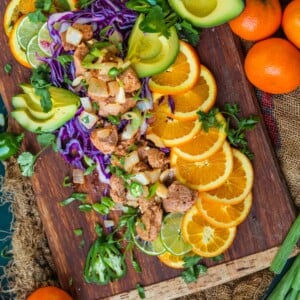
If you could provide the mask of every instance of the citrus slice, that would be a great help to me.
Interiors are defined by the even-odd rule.
[[[50,46],[53,40],[52,39],[49,33],[48,27],[47,26],[47,22],[45,22],[38,32],[38,44],[40,48],[44,53],[45,55],[50,56],[51,56],[51,51]]]
[[[193,252],[192,251],[184,255],[174,255],[171,253],[167,251],[160,255],[158,255],[158,258],[161,262],[169,267],[173,268],[178,269],[184,268],[184,264],[185,264],[184,258],[187,256],[192,256],[196,254]]]
[[[16,23],[13,29],[10,34],[9,39],[9,44],[11,52],[16,60],[21,64],[26,67],[29,68],[31,68],[31,66],[28,61],[26,55],[25,51],[22,50],[18,42],[17,35],[16,33],[18,25],[19,25],[23,18],[22,16]]]
[[[200,128],[200,123],[198,120],[190,121],[182,121],[172,118],[169,114],[162,110],[158,104],[154,104],[154,109],[152,110],[152,114],[155,120],[148,130],[160,138],[166,146],[175,146],[188,141],[193,137]]]
[[[159,255],[165,252],[166,250],[161,241],[161,239],[159,235],[153,242],[143,240],[137,235],[133,235],[133,239],[135,244],[140,250],[148,255],[150,255],[154,256]]]
[[[236,227],[225,228],[217,227],[211,224],[206,221],[198,210],[194,204],[185,214],[182,223],[182,233],[185,241],[192,245],[192,251],[201,256],[206,257],[214,257],[219,255],[225,252],[231,245],[236,235]]]
[[[233,164],[233,158],[231,148],[226,140],[223,144],[222,148],[207,158],[203,160],[197,161],[189,161],[177,155],[176,155],[174,151],[171,152],[171,166],[175,168],[175,174],[177,179],[184,184],[185,184],[194,189],[201,191],[207,191],[216,188],[220,186],[226,181],[230,174],[232,170]]]
[[[149,82],[149,87],[151,91],[163,94],[167,94],[172,95],[182,93],[187,91],[191,89],[197,82],[199,78],[200,70],[200,64],[198,55],[195,49],[189,44],[181,40],[180,42],[179,52],[175,61],[168,69],[161,73],[156,75],[152,76]]]
[[[222,185],[215,189],[208,191],[200,193],[200,197],[207,200],[215,201],[227,204],[236,204],[244,200],[250,192],[253,186],[254,176],[253,168],[251,163],[249,159],[242,153],[239,150],[232,148],[233,158],[233,168],[231,173],[227,179]]]
[[[192,138],[191,140],[185,143],[179,145],[173,148],[174,152],[179,156],[187,160],[192,161],[197,161],[202,160],[207,158],[219,150],[222,146],[225,141],[226,137],[226,121],[220,112],[216,116],[216,118],[220,124],[223,124],[219,128],[215,127],[211,127],[208,132],[201,128],[199,130]]]
[[[36,23],[31,22],[28,16],[25,16],[20,23],[17,28],[17,31],[16,31],[18,42],[20,46],[23,50],[26,50],[30,40],[38,33],[43,24],[43,23],[40,22]]]
[[[249,214],[252,204],[252,194],[250,193],[243,201],[237,204],[226,204],[212,201],[208,201],[199,197],[196,202],[196,206],[199,211],[204,218],[211,224],[218,227],[226,228],[236,226],[243,222]]]
[[[181,225],[184,214],[180,213],[176,212],[178,213],[169,213],[169,214],[165,216],[161,229],[160,236],[161,234],[161,240],[164,246],[171,254],[176,255],[183,255],[191,251],[191,245],[184,241],[183,237],[181,233]]]
[[[31,66],[35,68],[39,66],[42,62],[40,59],[40,58],[45,57],[45,53],[40,49],[38,42],[38,37],[36,34],[30,41],[27,47],[26,54],[27,59]]]
[[[171,114],[173,118],[180,120],[194,120],[198,118],[197,112],[200,110],[206,112],[211,108],[212,108],[215,102],[217,93],[217,86],[214,77],[207,67],[201,64],[200,76],[197,83],[193,88],[186,92],[181,94],[171,96],[169,101],[172,101],[174,106],[173,111],[168,103],[168,95],[156,94],[154,95],[154,99],[159,99],[160,102],[163,96],[165,99],[162,104],[165,105],[165,109]]]
[[[27,14],[34,11],[35,9],[35,0],[11,0],[6,7],[6,9],[4,15],[4,29],[7,36],[9,36],[14,26],[17,21],[23,14]]]

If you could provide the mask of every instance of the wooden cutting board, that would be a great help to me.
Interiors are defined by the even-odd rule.
[[[77,204],[73,203],[67,207],[59,207],[58,202],[71,195],[72,190],[62,187],[63,178],[70,173],[70,169],[61,157],[49,150],[44,153],[37,163],[35,174],[32,178],[32,183],[41,217],[53,256],[59,280],[63,288],[69,291],[76,300],[90,300],[106,298],[119,299],[139,299],[135,288],[137,283],[145,286],[147,299],[170,299],[194,292],[244,276],[251,273],[268,267],[277,250],[277,246],[281,243],[295,217],[295,211],[284,179],[280,170],[264,123],[261,121],[255,130],[251,131],[248,136],[250,147],[255,154],[254,164],[255,182],[253,191],[254,201],[250,214],[245,222],[239,226],[236,238],[232,246],[225,254],[225,259],[221,264],[215,265],[211,262],[206,262],[211,267],[206,275],[201,277],[198,282],[188,285],[179,277],[180,273],[161,264],[156,257],[150,257],[136,251],[136,256],[142,267],[142,273],[138,274],[129,265],[127,277],[107,286],[101,286],[85,283],[82,274],[85,258],[89,248],[95,238],[94,224],[101,221],[96,213],[82,213],[78,211]],[[259,105],[255,95],[254,90],[245,77],[243,70],[243,53],[238,39],[234,37],[227,25],[205,30],[204,29],[198,49],[201,62],[209,68],[215,76],[218,88],[217,105],[221,107],[225,102],[238,103],[244,116],[255,114],[262,118]],[[9,111],[11,110],[11,97],[20,91],[18,84],[29,79],[30,71],[15,62],[9,50],[8,41],[3,29],[3,12],[1,13],[1,30],[0,41],[2,48],[0,71],[0,92]],[[34,135],[27,133],[23,148],[36,153],[39,148],[36,142]],[[99,197],[99,192],[92,183],[97,179],[93,176],[83,188],[83,191],[88,191],[92,201]],[[11,75],[4,74],[4,66],[8,62],[14,66]],[[84,232],[83,237],[76,237],[72,231],[76,228],[83,228]],[[21,131],[20,126],[10,119],[12,130]],[[0,10],[4,12],[8,0],[0,2]],[[84,247],[80,246],[81,238],[85,240]]]

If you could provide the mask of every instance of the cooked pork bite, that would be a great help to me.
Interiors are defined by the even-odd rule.
[[[103,153],[105,154],[109,154],[113,153],[117,145],[118,141],[118,136],[117,127],[113,125],[108,125],[102,128],[95,128],[91,133],[90,137],[91,141],[95,147]]]
[[[85,41],[91,40],[93,36],[93,30],[92,25],[84,24],[82,24],[76,23],[72,25],[73,28],[79,30],[82,34],[82,39]]]
[[[75,67],[76,77],[85,74],[86,70],[82,65],[82,62],[85,56],[89,53],[89,49],[85,43],[80,43],[82,44],[79,44],[75,51],[73,56],[74,62]]]
[[[129,68],[124,71],[124,72],[120,74],[119,78],[121,82],[122,82],[126,93],[131,93],[136,91],[140,89],[141,88],[141,84],[139,79],[136,73],[133,69],[134,68]]]
[[[98,100],[97,102],[99,106],[99,110],[98,113],[100,116],[107,117],[110,115],[118,116],[116,115],[122,114],[128,111],[136,105],[136,101],[132,98],[128,97],[125,98],[125,102],[123,103],[119,103],[115,102],[115,98],[113,97],[109,97],[105,99],[102,99],[104,98]]]
[[[167,198],[163,199],[163,207],[166,212],[184,212],[188,210],[194,203],[196,198],[196,192],[190,189],[186,186],[177,181],[174,181],[168,188],[168,194]]]
[[[110,179],[110,196],[114,202],[118,203],[122,203],[122,204],[126,203],[126,193],[125,184],[122,178],[121,178],[114,174],[113,173]]]

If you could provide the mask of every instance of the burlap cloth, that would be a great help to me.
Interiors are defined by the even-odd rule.
[[[11,159],[8,163],[6,170],[6,178],[3,193],[10,202],[11,199],[14,216],[12,243],[12,250],[13,258],[6,270],[6,276],[10,281],[10,289],[16,296],[7,296],[1,291],[0,299],[26,299],[26,295],[39,287],[49,285],[59,285],[55,273],[55,269],[36,205],[34,194],[29,180],[21,176],[15,160]],[[256,91],[269,133],[293,199],[298,207],[300,207],[300,166],[300,87],[298,90],[286,95],[274,96]],[[269,270],[264,270],[244,278],[191,295],[180,298],[183,299],[198,299],[219,300],[234,299],[238,300],[245,299],[259,299],[266,290],[272,280],[273,276]]]

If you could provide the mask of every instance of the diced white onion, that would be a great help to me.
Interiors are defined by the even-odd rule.
[[[160,180],[159,179],[161,173],[161,169],[154,169],[150,171],[144,171],[145,174],[149,180],[152,185],[154,183]]]
[[[120,86],[119,90],[116,96],[115,97],[115,101],[118,103],[125,103],[126,101],[126,96],[124,87]]]
[[[66,35],[66,42],[75,46],[78,46],[80,43],[83,37],[83,36],[82,32],[76,29],[71,26],[67,28]]]
[[[78,117],[80,123],[88,129],[90,129],[95,125],[99,118],[98,117],[98,116],[92,113],[86,112],[88,111],[83,110],[79,116]]]
[[[143,185],[148,185],[150,182],[149,178],[147,176],[144,172],[139,172],[131,176],[131,178],[132,180],[137,182]]]
[[[73,183],[78,184],[84,184],[85,180],[84,179],[84,174],[83,170],[79,169],[73,169],[72,174],[73,179]]]
[[[93,113],[93,108],[92,103],[89,97],[81,97],[80,99],[82,107],[83,105],[84,110],[91,113],[92,111]]]
[[[72,86],[74,87],[80,85],[82,80],[85,78],[81,75],[77,77],[72,81]]]
[[[107,228],[113,227],[115,224],[116,223],[112,220],[104,220],[104,227]]]
[[[140,161],[139,159],[138,152],[136,151],[134,151],[130,153],[125,157],[124,164],[124,168],[126,172],[130,173],[133,167]]]

